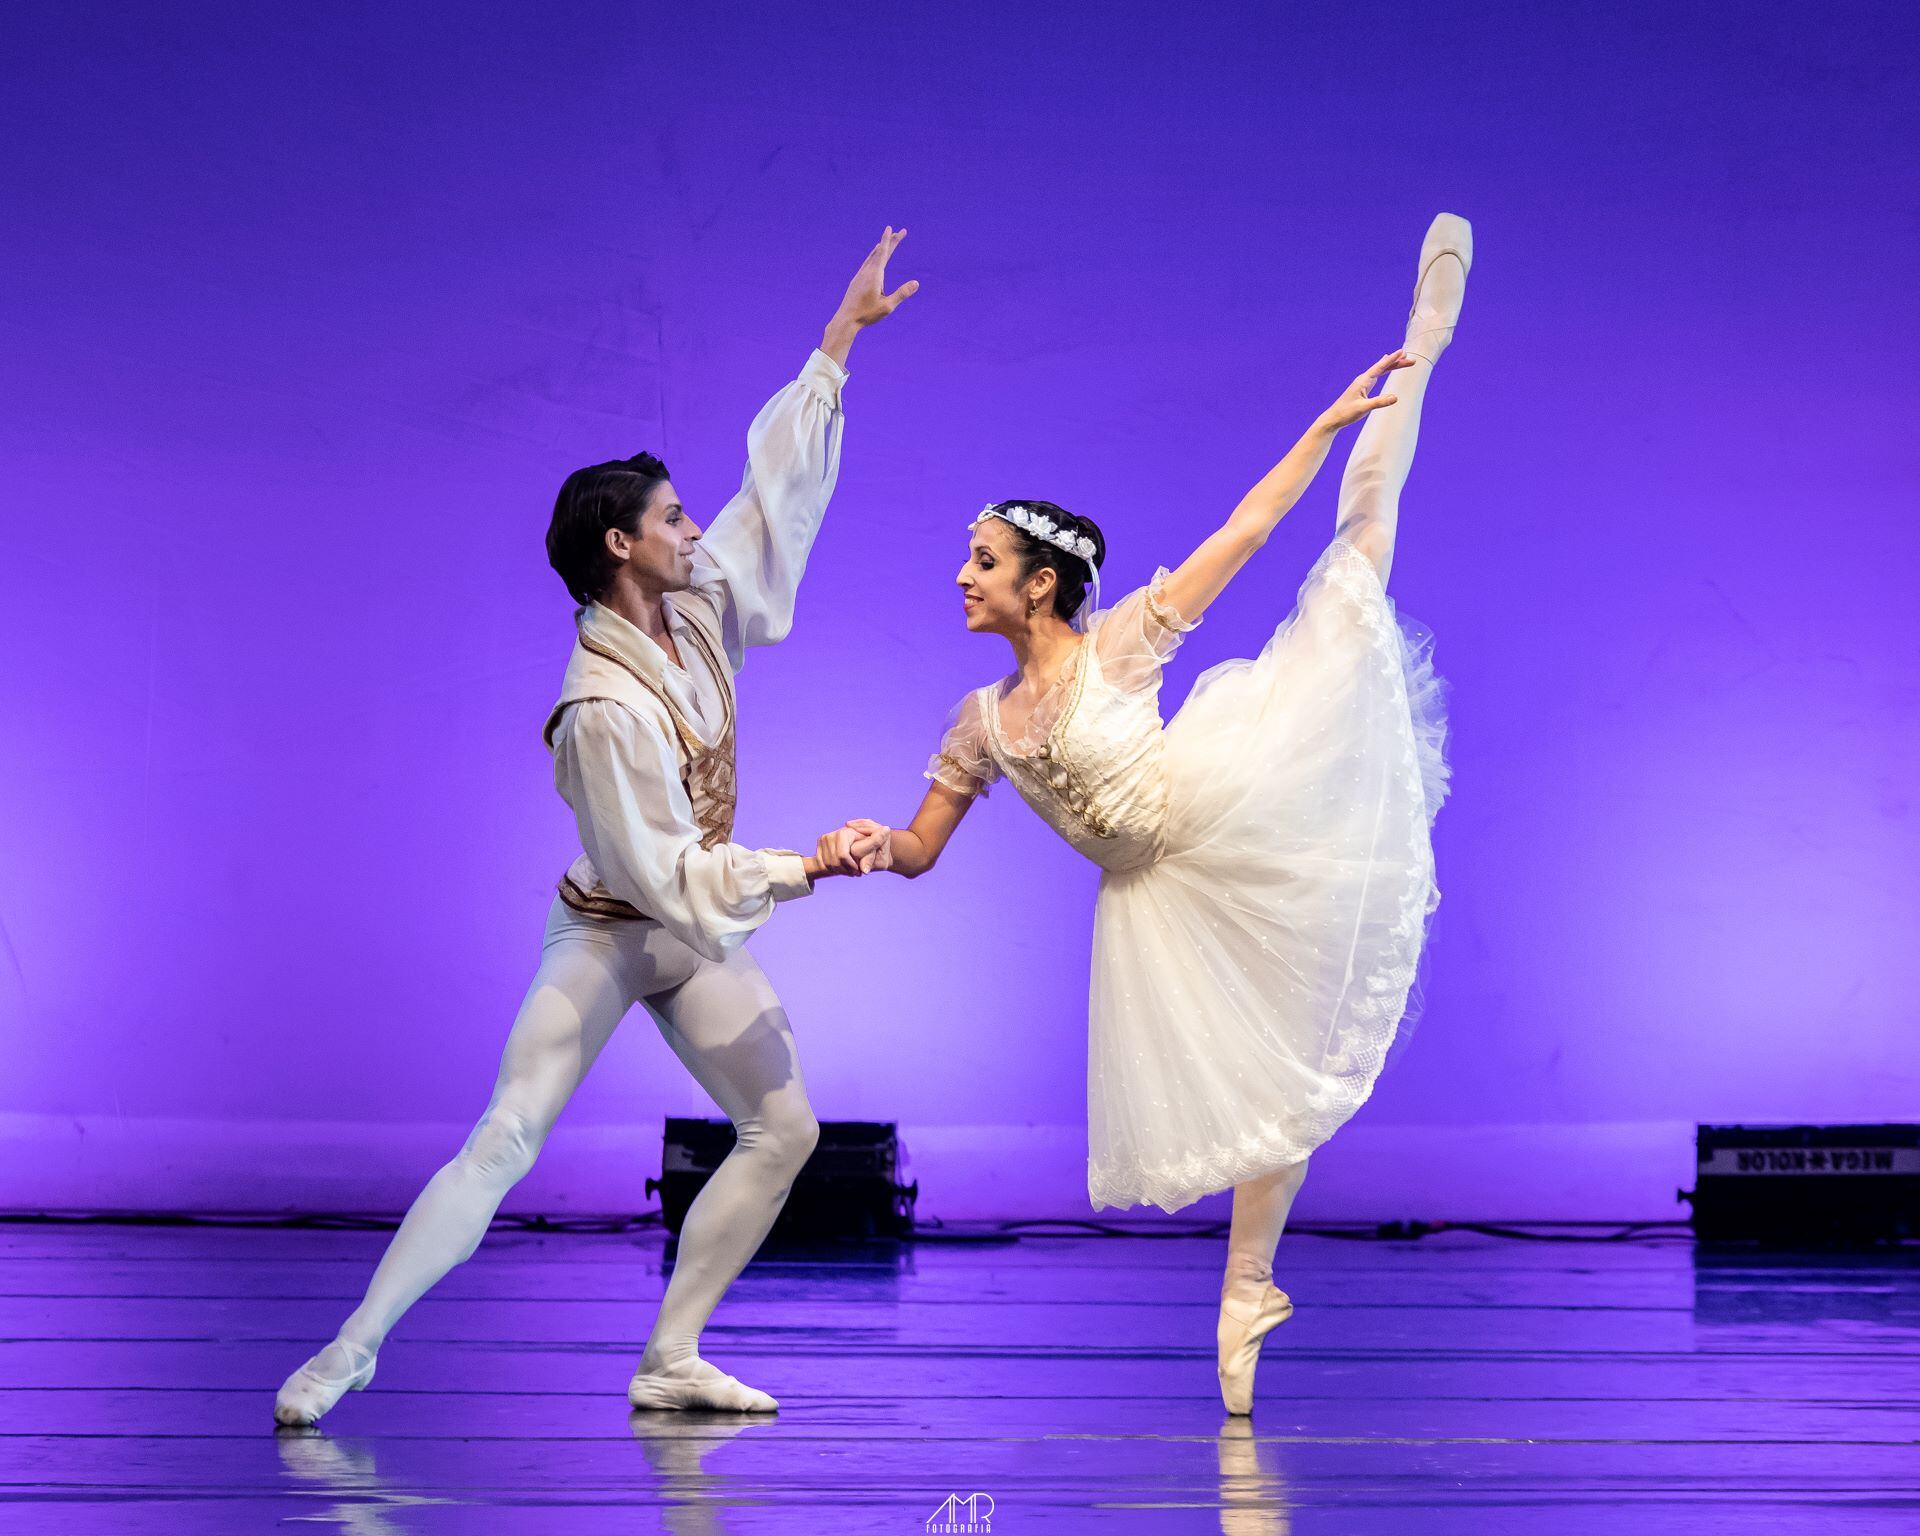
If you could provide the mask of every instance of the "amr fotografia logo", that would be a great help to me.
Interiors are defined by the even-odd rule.
[[[995,1504],[991,1496],[984,1493],[976,1493],[965,1498],[951,1494],[925,1523],[925,1531],[940,1536],[950,1533],[990,1533]]]

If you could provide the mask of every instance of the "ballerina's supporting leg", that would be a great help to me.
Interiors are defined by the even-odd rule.
[[[1222,1288],[1223,1299],[1231,1298],[1250,1306],[1256,1304],[1266,1284],[1271,1281],[1274,1256],[1295,1199],[1306,1177],[1308,1163],[1304,1160],[1234,1187],[1226,1272]]]
[[[1445,213],[1434,219],[1422,248],[1420,270],[1403,348],[1415,363],[1391,374],[1386,387],[1397,403],[1369,414],[1345,466],[1339,496],[1336,530],[1375,565],[1384,586],[1389,576],[1397,529],[1399,498],[1413,462],[1424,399],[1436,362],[1449,343],[1459,317],[1472,256],[1472,230],[1466,221]]]
[[[1227,1259],[1217,1329],[1218,1372],[1224,1404],[1230,1413],[1249,1414],[1260,1347],[1265,1336],[1292,1314],[1292,1301],[1272,1284],[1272,1265],[1278,1242],[1308,1168],[1305,1160],[1235,1186]]]

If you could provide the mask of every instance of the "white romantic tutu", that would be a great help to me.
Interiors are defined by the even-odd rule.
[[[1174,1211],[1200,1197],[1308,1157],[1366,1101],[1402,1020],[1437,893],[1429,828],[1447,788],[1444,705],[1425,632],[1402,626],[1371,564],[1347,543],[1335,542],[1302,584],[1297,606],[1255,661],[1232,661],[1207,671],[1164,733],[1172,809],[1164,858],[1140,868],[1103,874],[1097,906],[1090,1009],[1089,1190],[1094,1208],[1149,1203]]]

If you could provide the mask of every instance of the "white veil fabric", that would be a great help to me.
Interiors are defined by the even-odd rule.
[[[1076,631],[1084,634],[1093,615],[1100,611],[1101,599],[1100,571],[1098,566],[1089,560],[1088,564],[1091,575],[1091,586],[1089,594],[1071,621],[1071,627]]]

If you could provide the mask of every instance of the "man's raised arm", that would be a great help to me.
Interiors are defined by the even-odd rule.
[[[723,629],[730,664],[738,670],[746,647],[776,643],[790,630],[797,588],[837,478],[843,422],[840,398],[850,348],[860,331],[886,317],[919,288],[913,280],[888,293],[885,286],[887,261],[907,231],[889,228],[861,264],[802,374],[766,403],[748,431],[748,460],[740,491],[715,518],[700,543],[698,560],[723,582],[727,592]]]

